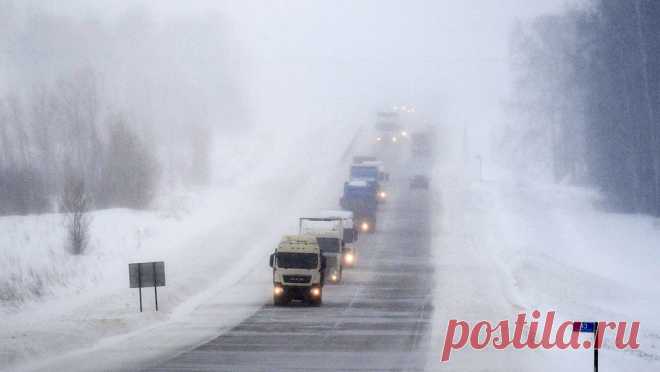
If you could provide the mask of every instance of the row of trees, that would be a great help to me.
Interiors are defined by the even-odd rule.
[[[538,168],[541,163],[555,181],[588,182],[597,186],[608,196],[612,205],[623,211],[660,215],[660,2],[652,0],[598,0],[587,8],[570,10],[560,14],[542,16],[528,23],[518,25],[512,34],[511,46],[515,86],[514,98],[508,104],[514,118],[506,138],[520,167]]]
[[[0,215],[49,212],[61,210],[60,201],[70,178],[82,180],[92,200],[91,208],[124,207],[145,208],[157,190],[206,185],[210,180],[212,141],[218,130],[234,131],[242,129],[242,107],[233,66],[238,64],[238,56],[225,39],[224,22],[217,13],[156,20],[145,7],[129,8],[116,14],[80,11],[79,5],[53,7],[14,0],[0,0]]]
[[[156,160],[154,149],[133,130],[130,122],[123,116],[101,107],[95,76],[92,71],[86,70],[57,83],[52,87],[40,87],[25,98],[17,95],[12,95],[0,100],[0,214],[22,214],[54,211],[60,208],[59,202],[66,193],[66,186],[76,179],[75,184],[83,183],[85,192],[93,201],[93,206],[97,208],[118,207],[143,208],[149,204],[157,186],[159,165]]]
[[[94,6],[81,12],[84,5],[51,5],[15,0],[0,0],[0,215],[60,212],[65,214],[69,237],[66,247],[76,254],[82,253],[89,238],[90,210],[119,207],[146,209],[158,191],[205,185],[210,179],[212,142],[218,126],[227,131],[241,129],[241,107],[234,78],[236,70],[228,68],[238,63],[236,52],[228,56],[222,19],[216,14],[155,20],[146,8],[128,8],[114,16],[105,11],[94,14]]]

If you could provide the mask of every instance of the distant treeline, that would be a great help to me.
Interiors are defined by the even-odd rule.
[[[528,23],[519,23],[511,35],[511,49],[515,82],[514,98],[508,103],[514,119],[505,139],[521,168],[546,168],[557,182],[591,183],[601,189],[612,205],[619,210],[660,215],[660,0],[601,0],[593,2],[589,8],[573,9],[562,14],[542,16]]]
[[[210,157],[214,136],[220,131],[239,131],[245,126],[234,66],[240,65],[240,59],[225,39],[224,23],[219,14],[210,13],[156,20],[144,7],[130,8],[116,15],[83,11],[79,14],[57,13],[59,6],[14,0],[0,0],[0,215],[37,213],[58,211],[67,185],[76,185],[76,191],[83,187],[93,209],[113,207],[146,208],[158,191],[207,184],[211,173]]]
[[[0,99],[0,214],[20,214],[56,211],[61,198],[72,181],[82,184],[96,208],[118,207],[141,208],[147,207],[156,190],[160,170],[152,148],[131,129],[131,123],[119,114],[102,110],[94,76],[90,71],[83,71],[49,88],[39,88],[26,98],[13,95]]]

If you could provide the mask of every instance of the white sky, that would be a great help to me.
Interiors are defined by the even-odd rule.
[[[82,14],[117,14],[137,6],[143,8],[156,17],[190,14],[198,15],[208,11],[218,12],[224,17],[230,37],[235,43],[231,52],[242,56],[237,59],[249,100],[264,112],[303,112],[309,120],[320,115],[334,115],[338,118],[349,118],[354,112],[375,110],[401,103],[413,103],[435,120],[450,120],[480,126],[497,119],[499,104],[506,94],[509,86],[507,41],[512,23],[516,18],[527,18],[546,12],[558,11],[574,0],[454,0],[449,1],[359,0],[312,1],[308,0],[198,1],[162,0],[138,1],[95,1],[92,5],[80,0],[63,6],[60,1],[50,0],[46,4],[65,13]]]

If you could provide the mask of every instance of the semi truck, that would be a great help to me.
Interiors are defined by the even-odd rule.
[[[342,257],[344,244],[343,241],[343,234],[344,230],[341,218],[333,217],[302,217],[299,221],[299,233],[315,237],[325,260],[325,278],[327,278],[329,283],[336,284],[340,283],[342,279]]]
[[[396,144],[399,139],[398,133],[400,132],[399,117],[398,112],[380,112],[377,114],[378,120],[374,126],[376,133],[376,142],[383,145],[388,144]]]
[[[319,217],[330,218],[341,218],[343,227],[343,236],[342,263],[342,267],[354,267],[357,261],[357,248],[355,244],[358,238],[358,231],[356,228],[354,221],[354,216],[353,212],[346,210],[324,210],[319,213]]]
[[[376,213],[377,203],[376,196],[372,188],[367,181],[359,180],[345,182],[342,196],[340,199],[340,204],[341,208],[353,212],[354,218],[354,223],[357,227],[359,232],[370,233],[375,231],[376,225]]]
[[[350,168],[350,172],[349,176],[351,181],[365,181],[370,190],[373,194],[377,202],[385,202],[387,198],[387,193],[381,188],[381,184],[380,182],[383,177],[382,163],[371,161],[357,164],[352,164]]]
[[[312,306],[320,306],[322,302],[322,294],[324,282],[325,261],[316,237],[302,235],[288,235],[283,238],[275,250],[270,256],[270,266],[273,270],[273,300],[275,306],[285,305],[292,300],[301,300]]]
[[[385,167],[382,161],[378,160],[375,156],[354,156],[352,164],[357,165],[376,165],[379,170],[378,180],[381,182],[389,181],[389,173],[385,171]]]

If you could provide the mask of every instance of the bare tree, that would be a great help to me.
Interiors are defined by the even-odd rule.
[[[61,202],[61,206],[66,218],[66,223],[68,235],[68,247],[73,254],[78,255],[82,254],[86,249],[89,241],[91,218],[88,212],[91,208],[91,199],[86,190],[84,180],[80,178],[70,177],[66,182],[63,193]]]

